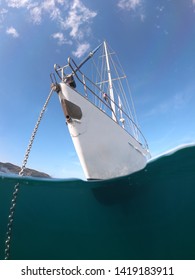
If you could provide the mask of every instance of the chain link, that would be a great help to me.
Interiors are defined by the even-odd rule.
[[[19,183],[17,183],[14,187],[14,189],[11,202],[11,206],[9,212],[7,228],[5,246],[5,260],[9,259],[10,255],[10,249],[11,239],[13,224],[15,210],[18,192],[19,192]],[[24,170],[25,170],[28,159],[33,143],[35,137],[40,123],[47,106],[53,92],[53,90],[52,88],[41,111],[39,117],[35,126],[29,142],[29,144],[27,148],[19,175],[22,176],[24,175]]]

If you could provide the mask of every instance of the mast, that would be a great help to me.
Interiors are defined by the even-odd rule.
[[[109,90],[110,97],[111,101],[112,117],[113,120],[116,121],[117,121],[116,118],[116,110],[114,102],[114,95],[112,81],[110,67],[108,55],[107,45],[105,41],[104,42],[104,47],[106,58],[107,72],[108,76]]]

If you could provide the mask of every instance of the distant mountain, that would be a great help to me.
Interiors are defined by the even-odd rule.
[[[19,173],[21,169],[20,167],[11,163],[4,163],[0,162],[0,173],[15,174],[19,174]],[[40,177],[43,178],[51,178],[51,176],[45,173],[37,171],[32,169],[26,168],[24,171],[24,176]]]

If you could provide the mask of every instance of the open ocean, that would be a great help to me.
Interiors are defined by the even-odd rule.
[[[12,176],[0,175],[0,259],[4,259],[4,247],[9,211],[14,186],[18,181],[20,185],[14,219],[10,255],[10,259],[30,259],[34,260],[43,259],[89,259],[100,260],[127,259],[159,259],[173,259],[178,260],[195,259],[195,147],[191,146],[179,150],[172,154],[161,157],[149,163],[144,170],[125,177],[110,180],[89,182],[75,179],[62,180]]]

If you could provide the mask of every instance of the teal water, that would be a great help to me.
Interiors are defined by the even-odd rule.
[[[173,154],[159,158],[149,163],[144,170],[125,177],[112,180],[88,182],[80,180],[45,180],[4,176],[0,176],[0,259],[4,259],[4,245],[7,222],[14,184],[20,181],[20,186],[14,219],[10,255],[10,259],[137,259],[195,259],[195,147],[187,147],[179,150]]]

